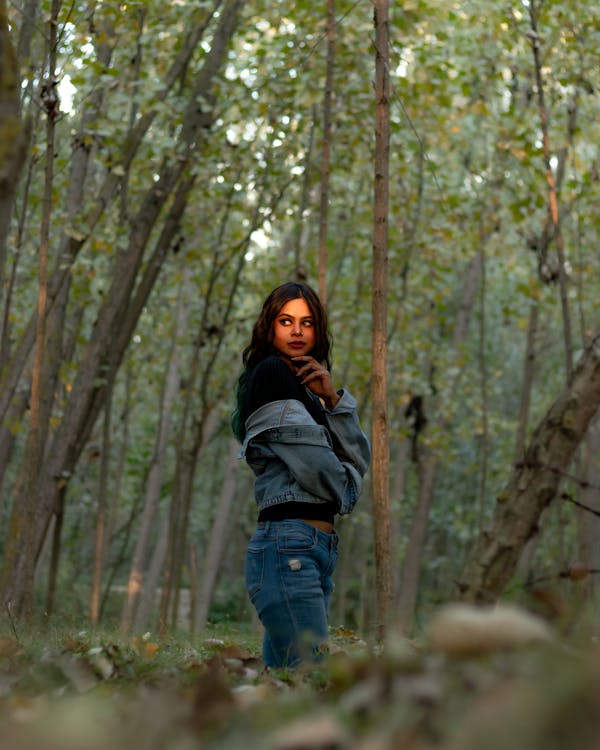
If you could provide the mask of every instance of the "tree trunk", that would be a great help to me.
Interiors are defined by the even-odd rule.
[[[0,302],[3,298],[6,258],[6,242],[11,222],[12,210],[18,179],[24,156],[24,139],[20,111],[19,88],[20,81],[18,60],[9,34],[6,1],[2,0],[0,4]]]
[[[540,51],[540,39],[537,22],[536,0],[529,0],[530,32],[527,36],[532,48],[538,105],[542,135],[542,141],[548,196],[548,208],[553,230],[553,234],[556,245],[558,262],[558,277],[562,312],[563,334],[567,379],[570,379],[573,368],[573,349],[570,314],[568,299],[564,246],[561,223],[559,214],[558,191],[551,163],[551,153],[549,135],[549,118],[545,99],[544,84]]]
[[[57,501],[57,506],[54,515],[54,525],[52,529],[52,538],[47,590],[46,594],[45,613],[46,619],[52,616],[54,609],[54,604],[57,586],[60,556],[62,532],[64,517],[66,486],[64,486],[58,496]]]
[[[400,594],[398,598],[398,613],[403,630],[408,633],[412,626],[419,587],[421,564],[426,536],[426,527],[435,489],[435,480],[440,459],[438,454],[427,447],[422,458],[417,454],[418,476],[419,486],[417,502],[411,523],[402,570]],[[457,359],[466,340],[479,286],[481,275],[482,254],[478,253],[469,261],[464,277],[464,282],[460,297],[461,302],[457,314],[452,341],[452,355]],[[453,404],[455,400],[461,372],[460,368],[449,383],[444,395],[444,403]],[[440,433],[448,432],[451,422],[451,415],[446,411],[441,414],[437,428]],[[420,436],[415,433],[414,440],[421,440]]]
[[[528,324],[521,390],[521,395],[515,444],[514,463],[517,464],[523,460],[529,423],[531,396],[533,389],[537,353],[536,352],[536,341],[540,308],[540,301],[536,300],[531,303]],[[537,535],[527,542],[520,557],[518,565],[522,578],[526,578],[537,547],[538,536]],[[540,519],[540,529],[542,524]]]
[[[306,211],[309,203],[311,170],[315,133],[317,126],[317,106],[313,107],[313,115],[308,144],[305,150],[305,155],[303,165],[303,174],[301,198],[297,209],[296,232],[293,240],[294,256],[294,277],[300,281],[306,281],[307,277],[307,272],[306,267],[303,261],[303,251],[305,244],[305,236],[307,232],[307,223],[305,220]],[[284,262],[284,270],[287,272],[288,263]]]
[[[536,355],[536,340],[540,305],[538,300],[531,302],[527,333],[526,348],[524,359],[523,379],[521,389],[521,396],[515,445],[515,462],[522,461],[524,448],[526,442],[529,419],[529,412],[534,379]]]
[[[376,98],[374,200],[372,323],[373,332],[372,351],[372,477],[376,572],[377,630],[379,638],[384,636],[391,611],[393,593],[392,586],[391,516],[389,488],[389,455],[387,409],[387,292],[388,238],[390,113],[389,108],[389,29],[387,0],[375,0],[375,12],[376,57],[375,62],[375,94]]]
[[[23,388],[17,395],[11,406],[4,423],[0,425],[0,517],[4,517],[4,501],[9,493],[3,487],[7,469],[13,452],[16,436],[12,426],[17,425],[25,413],[29,402],[30,388]]]
[[[565,475],[576,450],[600,406],[600,336],[597,336],[583,354],[569,384],[558,397],[533,434],[522,463],[516,467],[505,489],[497,498],[493,521],[490,530],[481,534],[471,554],[459,586],[460,593],[466,600],[481,602],[493,601],[501,596],[515,570],[524,545],[537,531],[541,513],[556,498],[561,480]]]
[[[423,551],[425,543],[429,512],[432,504],[439,459],[432,451],[426,450],[424,455],[419,464],[418,498],[410,528],[410,532],[402,568],[400,590],[401,594],[399,599],[397,612],[398,624],[402,632],[409,632],[412,626],[418,594]]]
[[[146,484],[144,506],[129,575],[126,597],[121,617],[121,628],[124,633],[129,633],[132,628],[142,586],[154,523],[158,509],[169,436],[171,432],[172,410],[179,388],[180,376],[180,354],[177,344],[184,337],[187,324],[187,317],[183,291],[186,285],[185,280],[181,286],[175,327],[172,338],[173,343],[169,354],[165,384],[160,400],[159,419],[152,458]],[[184,280],[189,275],[184,272]]]
[[[334,0],[328,0],[327,7],[327,57],[326,80],[323,107],[323,136],[321,154],[321,170],[318,265],[319,295],[323,305],[327,306],[328,298],[327,277],[328,255],[327,250],[330,164],[331,158],[331,128],[334,75],[335,46],[336,26]]]
[[[488,377],[486,351],[486,261],[485,254],[481,250],[481,274],[479,320],[479,337],[478,348],[480,377],[481,409],[480,450],[480,470],[478,500],[478,534],[482,531],[484,526],[485,508],[487,493],[489,440],[489,421],[488,414],[489,410],[488,395]]]
[[[156,600],[156,596],[167,554],[169,529],[169,518],[167,513],[159,519],[157,535],[157,539],[153,549],[152,558],[145,579],[135,617],[133,628],[136,632],[142,632],[150,625],[153,615]]]
[[[600,571],[600,418],[597,414],[587,434],[585,444],[585,455],[583,480],[584,484],[579,495],[579,501],[586,507],[578,508],[577,513],[578,545],[578,557],[577,562],[585,569],[592,571]],[[599,611],[597,594],[600,589],[598,573],[588,577],[586,581],[582,582],[587,600],[594,609],[591,615],[596,617]]]
[[[42,88],[42,102],[46,115],[46,143],[43,210],[39,255],[39,286],[37,310],[37,324],[30,404],[30,420],[23,461],[15,489],[9,524],[9,534],[4,565],[0,579],[0,594],[5,605],[10,606],[13,616],[29,620],[32,614],[35,561],[34,547],[35,541],[35,500],[39,489],[44,449],[50,416],[53,383],[45,377],[45,362],[47,354],[46,321],[49,240],[52,210],[52,192],[54,172],[55,128],[56,119],[59,113],[59,104],[56,93],[57,23],[61,0],[53,0],[48,26],[48,73]],[[16,564],[20,558],[22,565]]]
[[[98,484],[94,557],[90,598],[90,621],[93,626],[98,624],[100,613],[101,588],[105,557],[108,520],[107,515],[108,503],[107,499],[108,491],[108,479],[110,471],[111,437],[112,400],[115,382],[111,382],[105,408],[101,454]]]
[[[176,467],[168,519],[167,543],[163,568],[163,577],[158,626],[159,632],[165,632],[169,622],[169,611],[175,617],[177,610],[177,592],[187,541],[187,519],[194,475],[199,458],[218,426],[218,413],[214,410],[201,415],[194,432],[192,446],[188,446],[185,438],[189,416],[190,405],[189,402],[182,415],[182,425],[178,434]],[[188,382],[193,384],[196,378],[192,377]],[[195,372],[193,363],[191,372]]]
[[[201,584],[198,592],[197,603],[194,622],[197,629],[201,631],[205,628],[217,581],[219,569],[228,543],[234,515],[232,509],[236,495],[236,486],[240,463],[238,458],[239,446],[237,441],[232,441],[229,453],[225,463],[224,479],[216,509],[216,513],[209,536],[207,549],[202,570]]]

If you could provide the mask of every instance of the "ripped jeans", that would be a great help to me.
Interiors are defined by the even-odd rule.
[[[290,519],[281,521],[269,521],[259,525],[248,545],[245,571],[246,587],[250,598],[265,629],[263,644],[263,660],[268,667],[296,666],[303,661],[318,661],[321,655],[321,647],[328,639],[328,612],[330,595],[333,589],[332,575],[337,561],[338,536],[335,531],[331,534],[324,532],[301,520]]]

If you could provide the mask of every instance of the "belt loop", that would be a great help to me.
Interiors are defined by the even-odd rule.
[[[264,532],[268,534],[270,529],[271,523],[271,521],[266,521],[264,527]]]

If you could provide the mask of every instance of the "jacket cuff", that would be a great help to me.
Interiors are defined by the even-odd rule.
[[[355,411],[357,406],[357,401],[350,393],[348,390],[342,388],[337,392],[340,398],[335,407],[331,410],[325,409],[326,412],[333,415],[341,413],[351,413]]]

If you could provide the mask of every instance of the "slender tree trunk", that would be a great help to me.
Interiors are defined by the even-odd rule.
[[[533,386],[535,370],[536,352],[535,344],[537,335],[540,306],[539,301],[535,300],[531,303],[530,308],[524,361],[524,365],[518,423],[515,445],[515,462],[522,460],[527,435],[531,397]]]
[[[190,405],[182,413],[182,425],[178,437],[178,452],[175,471],[174,485],[168,519],[167,543],[165,553],[163,579],[159,613],[158,631],[165,633],[169,622],[169,611],[172,615],[177,613],[177,591],[182,563],[187,542],[187,514],[195,470],[199,459],[206,446],[214,434],[218,425],[218,413],[213,410],[202,415],[197,425],[192,446],[187,445],[185,437]],[[195,383],[195,377],[188,382]]]
[[[6,242],[10,226],[14,199],[20,170],[23,163],[25,142],[21,120],[19,93],[20,76],[18,60],[9,33],[6,0],[1,0],[0,5],[0,303],[2,300],[5,287]]]
[[[208,545],[203,565],[201,583],[198,593],[196,610],[194,620],[196,628],[201,632],[205,627],[217,582],[219,570],[229,539],[232,525],[232,509],[236,495],[236,488],[240,462],[237,456],[239,449],[237,441],[232,441],[225,465],[224,479],[211,530],[209,534]]]
[[[375,87],[376,91],[374,204],[372,316],[373,337],[372,344],[372,447],[373,461],[372,476],[376,571],[377,625],[378,636],[383,637],[390,616],[393,593],[392,584],[391,518],[389,488],[389,454],[387,408],[387,296],[388,234],[390,113],[389,108],[389,28],[387,0],[375,0],[375,34],[376,38]]]
[[[319,288],[319,295],[323,304],[327,306],[327,276],[328,256],[327,247],[329,207],[329,186],[331,151],[331,126],[334,77],[335,44],[336,30],[335,7],[334,0],[328,0],[327,7],[327,59],[326,80],[323,107],[323,136],[321,154],[321,181],[320,204],[318,268]]]
[[[488,459],[489,443],[488,396],[488,381],[486,347],[486,259],[483,250],[481,254],[481,274],[479,320],[479,344],[478,348],[479,358],[481,406],[480,453],[480,469],[478,505],[479,509],[478,522],[478,532],[481,533],[484,525],[487,490]]]
[[[52,540],[45,608],[45,616],[48,618],[53,615],[55,598],[57,587],[59,563],[60,559],[61,540],[64,517],[66,486],[63,486],[58,496],[56,509],[54,515],[54,524],[52,530]]]
[[[171,350],[168,359],[165,385],[160,399],[159,420],[153,453],[146,485],[144,506],[128,580],[127,592],[121,618],[121,628],[124,633],[129,633],[132,628],[142,586],[151,538],[159,503],[169,437],[171,432],[172,410],[179,389],[180,375],[180,354],[177,342],[184,337],[187,324],[187,312],[184,302],[183,290],[186,285],[187,274],[184,273],[184,281],[180,289],[175,329],[173,333]]]
[[[405,632],[409,632],[413,622],[419,587],[421,564],[426,536],[426,528],[429,512],[433,502],[435,484],[440,458],[436,451],[426,447],[420,460],[418,474],[419,486],[417,503],[410,526],[404,561],[402,568],[400,593],[398,601],[399,625]],[[457,359],[466,340],[480,282],[482,254],[478,252],[469,262],[464,277],[464,282],[460,297],[461,303],[458,311],[452,338],[452,353]],[[460,375],[460,369],[458,374],[451,380],[444,394],[444,403],[451,404],[455,401]],[[448,432],[452,418],[450,412],[444,411],[439,418],[437,430],[441,433]]]
[[[558,257],[558,276],[562,311],[563,333],[567,380],[571,377],[573,366],[573,349],[570,314],[568,298],[564,245],[559,210],[557,185],[551,163],[551,152],[548,127],[549,117],[545,99],[544,84],[540,51],[540,39],[537,20],[537,0],[529,0],[530,28],[529,38],[533,53],[538,105],[542,135],[542,140],[548,196],[548,205]]]
[[[4,502],[8,494],[7,490],[3,488],[7,469],[12,455],[16,437],[15,431],[11,427],[19,423],[26,411],[29,401],[29,388],[24,388],[18,394],[11,406],[4,424],[0,425],[0,517],[4,516]]]
[[[597,336],[582,356],[569,383],[538,425],[530,441],[522,463],[516,466],[506,487],[497,498],[493,521],[490,530],[481,534],[470,556],[459,586],[462,596],[471,601],[493,601],[501,595],[513,574],[525,544],[537,532],[540,516],[556,496],[576,450],[600,406],[600,336]]]
[[[108,492],[108,479],[110,471],[111,439],[111,427],[114,380],[109,384],[109,391],[105,407],[102,443],[98,485],[94,558],[90,599],[90,621],[93,626],[97,625],[99,619],[102,578],[106,553],[106,534],[108,523],[107,514],[108,502],[107,498]]]
[[[46,355],[46,318],[49,240],[52,209],[52,189],[54,173],[54,140],[56,119],[59,113],[59,104],[56,91],[57,26],[61,0],[53,0],[48,26],[48,72],[42,91],[42,102],[46,115],[46,143],[44,187],[44,201],[39,254],[39,286],[37,312],[37,325],[30,405],[30,424],[21,471],[15,490],[12,510],[9,522],[9,533],[4,565],[0,579],[1,596],[6,606],[10,606],[13,615],[29,620],[32,614],[35,561],[35,535],[36,501],[40,480],[43,455],[50,414],[49,406],[51,398],[48,382],[44,382],[44,362]],[[18,558],[21,564],[16,566]]]
[[[398,551],[393,562],[393,576],[394,604],[397,608],[401,589],[401,567],[398,557],[400,544],[401,526],[402,521],[401,510],[405,504],[405,490],[409,452],[409,440],[403,436],[395,445],[393,464],[391,496],[392,502],[392,510],[395,520],[393,531],[394,541],[394,548]]]
[[[0,402],[5,402],[0,408],[0,422],[6,410],[6,403],[10,401],[17,386],[16,381],[5,396],[2,391],[5,381],[5,374],[11,353],[11,311],[18,274],[18,270],[22,255],[26,225],[29,214],[27,208],[33,177],[34,165],[38,158],[37,154],[31,154],[27,160],[23,157],[28,164],[21,194],[20,209],[13,209],[18,215],[15,224],[15,236],[12,244],[12,264],[4,299],[4,306],[2,324],[0,335]],[[31,141],[31,132],[38,132],[38,126],[42,116],[42,108],[32,106],[34,112],[24,121],[24,152],[26,152]],[[33,345],[34,331],[28,353]],[[35,312],[31,317],[35,327]],[[24,59],[19,56],[21,66]],[[0,301],[3,295],[0,291]]]
[[[169,531],[169,516],[166,512],[163,517],[159,519],[157,534],[157,540],[154,546],[151,561],[145,577],[145,582],[135,616],[133,629],[138,632],[145,630],[152,621],[156,597],[167,555]]]
[[[528,323],[521,390],[521,395],[515,444],[514,463],[519,464],[523,459],[529,424],[531,396],[534,382],[536,361],[536,342],[540,309],[539,299],[531,302]],[[535,535],[525,545],[518,564],[522,579],[526,578],[533,558],[539,537]]]
[[[304,282],[307,278],[307,271],[303,259],[303,250],[305,243],[305,235],[307,224],[304,218],[306,210],[308,205],[310,193],[310,180],[314,143],[315,133],[317,126],[317,107],[313,107],[313,115],[308,144],[305,152],[301,199],[298,207],[296,229],[293,245],[294,249],[294,274],[296,279]]]
[[[578,508],[577,513],[578,545],[578,561],[584,569],[600,571],[600,416],[600,411],[596,416],[587,434],[585,444],[585,455],[583,479],[585,483],[580,492],[579,501],[593,512],[584,508]],[[584,588],[587,600],[596,610],[591,614],[596,617],[599,610],[597,593],[600,589],[597,575],[588,577],[584,584]]]
[[[408,633],[412,626],[418,596],[421,566],[430,509],[432,504],[436,477],[440,458],[427,448],[419,464],[419,489],[417,502],[410,528],[410,532],[402,569],[400,590],[401,594],[398,602],[397,617],[398,625],[402,631]]]

